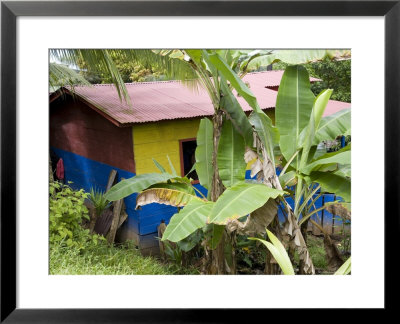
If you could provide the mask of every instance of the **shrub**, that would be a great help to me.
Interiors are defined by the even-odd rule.
[[[49,201],[50,215],[49,229],[50,241],[50,245],[57,245],[77,248],[78,250],[82,250],[86,248],[88,244],[92,244],[97,245],[98,241],[106,239],[104,237],[97,235],[90,235],[88,229],[85,229],[81,226],[83,219],[89,219],[88,212],[84,202],[88,195],[83,189],[77,191],[73,190],[67,185],[62,184],[58,182],[52,182],[50,185],[50,197]]]

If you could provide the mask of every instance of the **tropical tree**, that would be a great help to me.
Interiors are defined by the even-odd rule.
[[[290,63],[295,63],[320,59],[338,54],[327,51],[301,51],[296,55],[287,51],[258,51],[247,53],[224,51],[187,50],[176,50],[172,51],[157,51],[160,55],[188,62],[209,94],[215,110],[211,123],[207,118],[201,121],[197,139],[198,145],[196,152],[196,168],[201,184],[209,190],[209,201],[183,195],[181,189],[164,187],[187,181],[173,174],[155,174],[145,175],[123,181],[110,190],[107,198],[111,200],[120,199],[134,192],[139,192],[151,186],[152,201],[164,202],[168,200],[186,206],[182,211],[172,217],[163,238],[173,241],[179,241],[207,223],[211,228],[211,240],[212,262],[209,268],[211,273],[227,273],[227,264],[225,258],[226,243],[224,238],[234,231],[245,232],[256,227],[257,222],[267,226],[274,220],[278,206],[277,197],[282,202],[287,213],[286,231],[282,231],[290,242],[298,251],[303,264],[303,273],[313,273],[314,269],[303,237],[299,228],[299,208],[292,211],[288,203],[281,197],[284,193],[275,169],[274,144],[283,145],[282,152],[289,164],[285,167],[285,171],[294,172],[296,181],[301,183],[296,188],[303,188],[303,181],[311,186],[316,178],[323,182],[316,172],[323,172],[323,162],[313,161],[316,169],[307,169],[305,175],[299,169],[304,170],[307,162],[316,155],[308,153],[314,148],[319,135],[310,140],[310,134],[319,128],[323,111],[327,101],[327,95],[322,96],[313,106],[314,100],[305,90],[297,94],[294,113],[297,117],[295,125],[281,127],[283,136],[279,140],[279,128],[273,127],[271,120],[260,108],[255,97],[233,69],[240,70],[244,75],[246,67],[252,64],[268,64],[283,58]],[[245,163],[254,160],[252,172],[257,175],[263,184],[252,184],[244,182]],[[232,87],[247,101],[254,111],[248,119],[232,93]],[[304,74],[291,72],[300,70],[297,66],[287,72],[287,79],[305,80]],[[285,107],[285,90],[280,90],[281,107]],[[245,223],[241,223],[238,218],[250,214]],[[288,140],[294,130],[295,142]],[[310,126],[303,124],[311,115]],[[297,197],[306,190],[296,189]],[[253,136],[255,136],[256,151],[253,147]],[[325,126],[318,134],[323,133],[329,126]],[[249,58],[240,61],[244,54]],[[249,205],[248,200],[255,202]],[[300,199],[296,198],[299,206]]]

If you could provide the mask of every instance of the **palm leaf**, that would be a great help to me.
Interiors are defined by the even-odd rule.
[[[53,63],[49,63],[49,82],[50,92],[53,92],[64,86],[68,86],[72,88],[76,85],[83,85],[90,86],[90,83],[81,75],[73,70],[69,68],[65,65]]]

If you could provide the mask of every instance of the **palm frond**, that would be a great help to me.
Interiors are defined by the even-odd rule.
[[[125,85],[121,76],[112,58],[116,57],[120,60],[132,60],[139,63],[145,67],[155,67],[164,70],[168,78],[182,81],[186,85],[193,89],[197,88],[196,80],[197,74],[187,62],[178,60],[172,60],[167,56],[160,55],[149,49],[50,49],[50,56],[52,60],[71,65],[77,65],[83,60],[86,64],[88,71],[103,73],[110,75],[118,93],[120,100],[124,99],[127,103],[131,105],[131,101]]]
[[[80,60],[86,63],[89,71],[102,72],[110,75],[116,88],[120,100],[124,99],[131,106],[131,101],[127,90],[120,74],[107,49],[50,49],[50,58],[57,61],[70,65],[74,65],[78,66]]]
[[[65,65],[53,63],[50,63],[49,68],[49,87],[50,92],[55,92],[60,88],[64,86],[70,86],[72,89],[76,85],[90,85],[90,83],[81,75],[73,70],[69,68]]]

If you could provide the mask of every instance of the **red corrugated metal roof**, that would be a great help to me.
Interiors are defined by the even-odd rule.
[[[211,116],[214,110],[210,99],[206,91],[201,88],[194,90],[189,89],[187,86],[178,81],[161,81],[159,82],[147,82],[126,84],[127,89],[132,100],[133,107],[128,106],[128,104],[120,101],[114,85],[95,85],[91,87],[83,86],[77,86],[74,88],[77,95],[85,101],[98,109],[113,119],[121,126],[125,126],[136,123],[151,122],[184,118],[190,118],[206,116]],[[279,76],[279,82],[282,75],[283,71],[265,71],[267,72],[250,73],[245,76],[243,80],[250,85],[250,89],[257,98],[261,109],[275,108],[277,92],[273,90],[266,88],[266,85],[274,84]],[[350,104],[338,102],[329,102],[328,109],[332,113],[350,106]],[[237,97],[244,111],[251,111],[252,109],[242,97]]]
[[[282,78],[284,71],[285,70],[277,70],[273,71],[269,71],[257,72],[250,73],[245,76],[246,81],[253,85],[253,84],[257,84],[259,86],[263,86],[267,88],[274,88],[280,85],[280,82]],[[316,82],[322,80],[312,77],[310,77],[310,81],[311,83]]]

